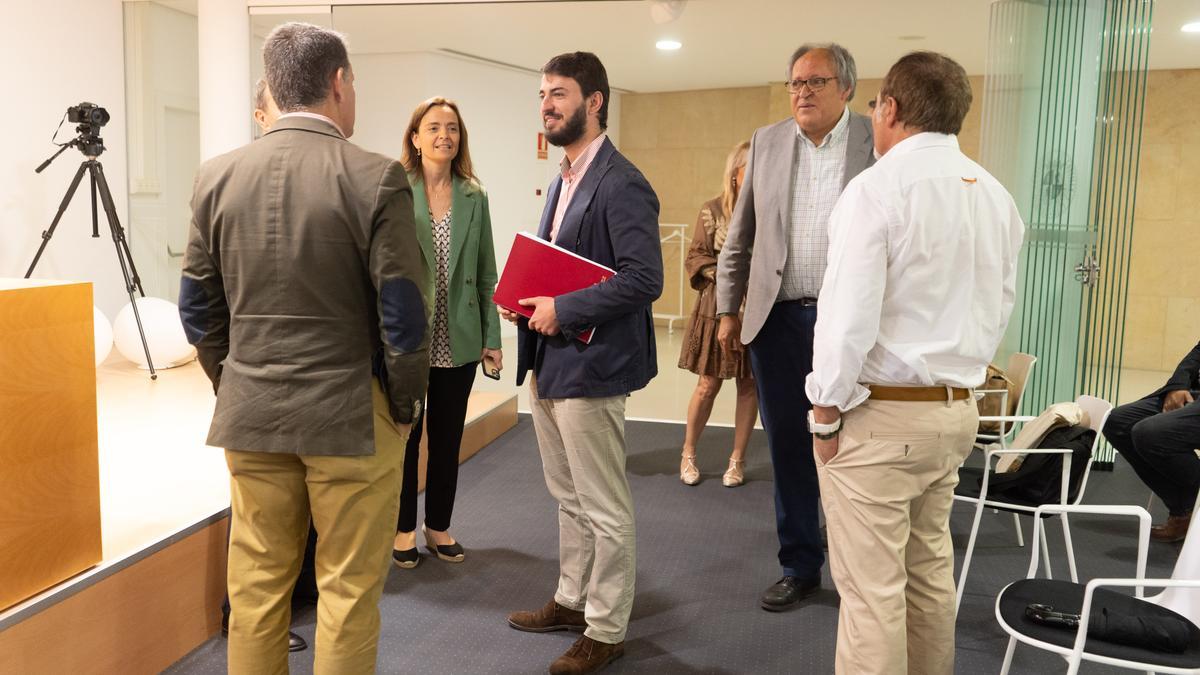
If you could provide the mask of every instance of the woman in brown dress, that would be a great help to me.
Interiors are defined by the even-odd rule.
[[[681,461],[680,478],[685,485],[697,485],[701,476],[695,462],[696,443],[710,416],[714,402],[724,379],[737,378],[734,447],[722,482],[726,487],[737,487],[744,483],[744,453],[757,417],[757,396],[748,356],[744,349],[730,356],[723,352],[717,339],[716,296],[715,283],[717,259],[726,238],[729,222],[745,171],[748,141],[735,147],[727,158],[721,195],[705,203],[701,210],[686,263],[691,286],[699,292],[684,339],[678,366],[699,375],[699,380],[688,406],[687,423]]]

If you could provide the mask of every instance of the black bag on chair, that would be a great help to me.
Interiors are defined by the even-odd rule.
[[[1017,471],[1009,473],[993,473],[989,481],[989,498],[1025,504],[1041,504],[1058,503],[1060,499],[1063,456],[1058,454],[1030,454],[1025,457]],[[1039,444],[1039,448],[1064,448],[1072,451],[1072,455],[1067,502],[1072,502],[1078,494],[1084,472],[1090,459],[1096,432],[1085,426],[1077,425],[1052,429]]]

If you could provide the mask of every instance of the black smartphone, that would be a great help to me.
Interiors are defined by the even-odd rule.
[[[500,370],[496,365],[495,360],[490,357],[485,357],[480,362],[482,373],[483,371],[484,376],[497,381],[501,379]]]

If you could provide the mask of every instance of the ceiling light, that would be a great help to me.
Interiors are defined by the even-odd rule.
[[[1181,31],[1187,33],[1200,33],[1200,21],[1199,21],[1186,24],[1182,26]]]
[[[670,51],[679,50],[682,45],[678,40],[664,39],[656,42],[656,49],[664,51]]]

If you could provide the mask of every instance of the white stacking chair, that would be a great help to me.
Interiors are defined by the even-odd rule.
[[[991,433],[977,432],[975,446],[984,450],[990,445],[998,443],[1001,448],[1006,448],[1015,432],[1018,421],[1015,416],[1019,415],[1021,402],[1033,368],[1037,361],[1037,357],[1026,353],[1016,352],[1010,355],[1004,375],[1009,379],[1011,386],[1003,389],[977,389],[974,393],[982,397],[993,396],[1000,398],[1001,419],[990,416],[981,417],[981,422],[993,421],[999,423],[999,433]],[[1019,517],[1015,512],[1013,520],[1018,546],[1024,546],[1023,534]]]
[[[1021,402],[1033,368],[1037,361],[1037,357],[1025,353],[1015,352],[1009,358],[1005,375],[1013,385],[1009,388],[1001,389],[976,389],[975,394],[985,396],[995,396],[1000,398],[1002,415],[995,417],[989,416],[981,418],[981,422],[993,421],[1000,423],[999,433],[977,433],[976,445],[983,447],[996,443],[1006,448],[1014,433],[1017,423],[1011,417],[1019,414]]]
[[[1072,453],[1069,449],[1027,448],[994,448],[986,452],[979,497],[955,494],[954,500],[975,505],[975,513],[958,582],[956,607],[960,606],[984,508],[991,508],[1011,512],[1015,515],[1032,515],[1041,504],[1020,504],[988,496],[989,481],[992,474],[993,460],[1005,455],[1020,454],[1058,454],[1063,455],[1059,506],[1066,506],[1069,494]],[[1105,400],[1083,394],[1074,401],[1087,413],[1089,428],[1097,433],[1091,450],[1093,459],[1102,436],[1101,431],[1113,406]],[[1068,517],[1063,511],[1059,516],[1067,546],[1069,568],[1072,580],[1077,580],[1076,564],[1071,544]],[[1084,495],[1093,460],[1089,459],[1084,471],[1079,489],[1071,505],[1079,505]],[[1048,574],[1050,574],[1050,561],[1044,529],[1040,529],[1041,548]],[[1036,418],[1028,416],[999,416],[1010,420],[1027,422]]]
[[[1200,573],[1200,528],[1190,529],[1170,579],[1146,579],[1145,569],[1151,520],[1148,512],[1139,506],[1078,506],[1046,505],[1035,510],[1033,543],[1027,578],[1010,584],[1001,591],[996,600],[995,614],[1001,628],[1010,636],[1001,673],[1006,675],[1010,669],[1017,642],[1061,655],[1067,662],[1069,675],[1077,674],[1082,662],[1087,661],[1154,673],[1200,674]],[[1135,517],[1139,520],[1138,547],[1135,574],[1132,578],[1100,578],[1089,581],[1086,585],[1037,578],[1039,555],[1039,532],[1044,537],[1042,516],[1056,514],[1098,514]],[[1152,611],[1151,604],[1172,611],[1191,622],[1191,641],[1183,654],[1169,654],[1087,639],[1087,631],[1098,592],[1103,595],[1098,602],[1119,602],[1140,615]],[[1023,618],[1024,607],[1033,602],[1056,605],[1057,610],[1069,612],[1079,611],[1081,618],[1077,631],[1043,628]],[[1134,596],[1116,596],[1106,588],[1134,588]],[[1149,597],[1144,596],[1145,587],[1164,588],[1162,593]]]

